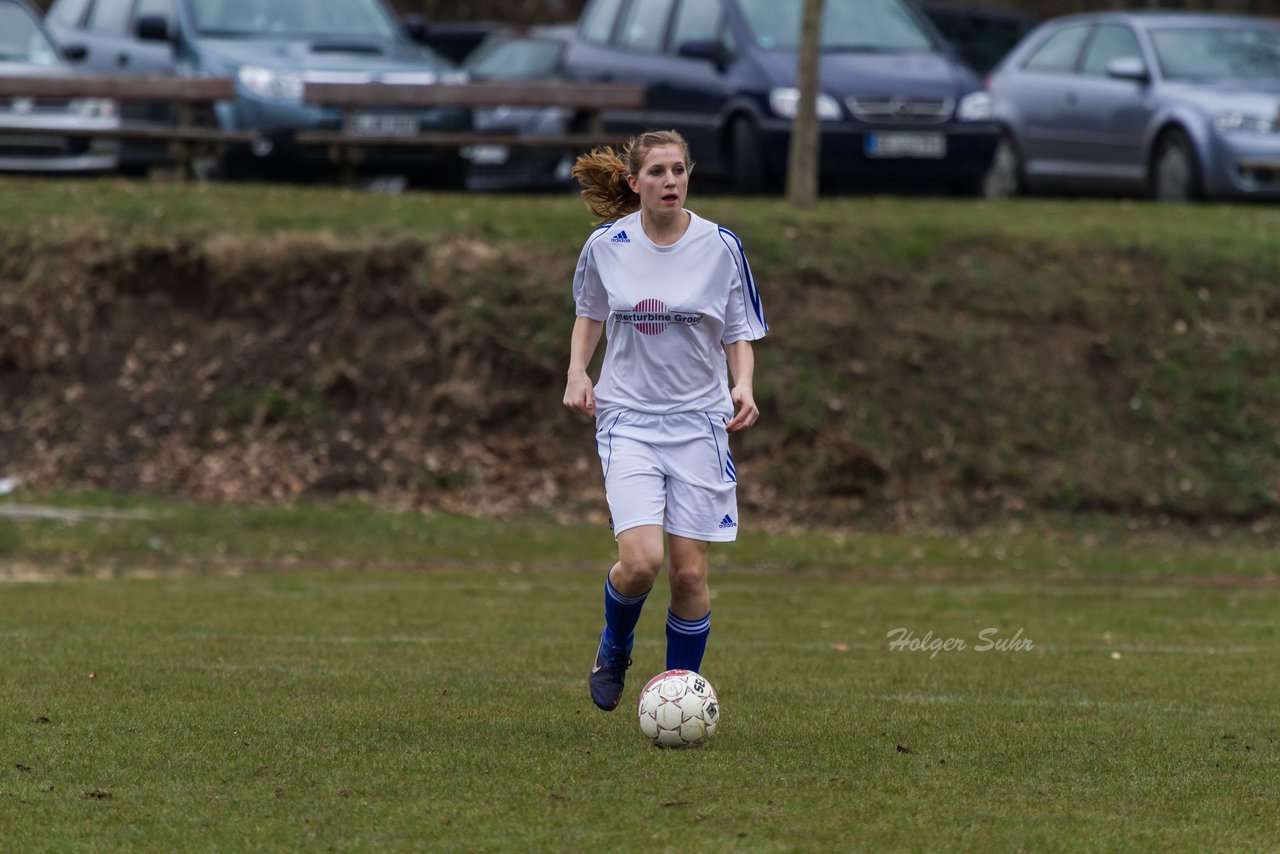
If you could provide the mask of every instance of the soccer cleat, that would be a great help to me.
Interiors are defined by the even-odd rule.
[[[625,685],[625,674],[632,662],[628,650],[624,647],[607,643],[603,632],[589,679],[589,685],[592,699],[599,708],[605,711],[611,711],[619,705]]]

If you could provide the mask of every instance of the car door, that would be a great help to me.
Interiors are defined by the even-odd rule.
[[[1116,59],[1135,59],[1145,64],[1137,35],[1130,27],[1122,24],[1103,24],[1095,27],[1084,50],[1076,92],[1078,99],[1074,111],[1082,139],[1080,144],[1074,147],[1072,160],[1082,179],[1120,185],[1142,185],[1145,179],[1144,151],[1143,146],[1145,130],[1155,111],[1154,99],[1150,97],[1148,81],[1110,77],[1107,68]]]
[[[625,4],[625,0],[591,0],[582,13],[573,38],[566,49],[564,61],[564,71],[566,78],[574,81],[597,83],[613,81],[617,66],[616,56],[612,44],[618,24],[619,15]],[[606,109],[601,115],[604,129],[610,132],[618,132],[621,125],[627,121],[625,114]]]
[[[647,103],[642,109],[609,111],[609,126],[630,136],[662,125],[661,115],[671,116],[677,99],[673,91],[676,81],[671,57],[665,54],[672,13],[677,0],[631,0],[623,5],[613,40],[613,52],[601,80],[608,82],[644,85],[647,91]]]
[[[124,74],[167,74],[173,72],[175,63],[172,43],[166,42],[143,42],[134,35],[138,20],[145,16],[157,16],[169,21],[172,30],[174,19],[173,0],[92,0],[75,2],[64,0],[51,10],[48,20],[50,29],[61,44],[82,44],[87,48],[87,54],[82,64],[85,69],[101,73]]]
[[[126,56],[125,67],[128,73],[147,74],[174,74],[176,64],[173,41],[144,41],[136,37],[139,21],[145,17],[162,18],[167,22],[170,35],[174,35],[176,23],[173,0],[135,0],[127,27],[124,51]]]
[[[1069,170],[1069,163],[1081,138],[1076,123],[1079,76],[1077,69],[1081,53],[1089,32],[1089,25],[1082,23],[1061,28],[1051,33],[1021,66],[999,76],[995,84],[998,99],[1008,103],[1002,108],[1023,158],[1025,175],[1031,180],[1052,179]]]
[[[690,146],[708,171],[721,171],[720,152],[721,123],[725,107],[733,93],[733,81],[730,75],[736,52],[724,18],[721,0],[679,0],[672,23],[666,56],[667,72],[650,90],[650,97],[654,104],[654,126],[676,128],[682,132]],[[715,46],[716,56],[711,58],[680,55],[682,46]]]

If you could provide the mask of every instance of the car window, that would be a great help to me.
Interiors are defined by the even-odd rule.
[[[88,28],[97,31],[124,34],[134,0],[95,0],[89,14]]]
[[[0,3],[0,61],[8,61],[28,63],[47,66],[56,65],[58,61],[57,53],[39,28],[34,18],[23,8],[15,4]]]
[[[613,33],[615,20],[622,0],[596,0],[585,12],[582,19],[580,34],[584,40],[602,43],[608,43]]]
[[[82,24],[89,0],[58,0],[50,10],[47,17],[52,21],[64,27],[78,27]]]
[[[632,0],[624,16],[617,42],[622,46],[641,50],[656,51],[662,50],[665,44],[668,23],[675,0]]]
[[[1089,31],[1088,25],[1077,25],[1062,30],[1054,34],[1033,54],[1023,67],[1034,70],[1057,70],[1062,71],[1074,69],[1083,43]]]
[[[559,69],[565,42],[558,39],[544,38],[508,38],[483,45],[467,58],[462,67],[476,80],[520,80],[544,78],[554,75]]]
[[[1163,76],[1172,80],[1251,80],[1280,81],[1280,30],[1259,28],[1236,29],[1221,27],[1200,28],[1178,27],[1150,31]]]
[[[720,6],[718,0],[681,0],[673,26],[671,42],[672,49],[678,49],[679,45],[694,41],[716,41],[720,26]]]
[[[822,46],[824,51],[870,52],[929,51],[935,47],[932,39],[909,8],[900,0],[829,0],[823,5]],[[740,0],[740,5],[758,45],[763,48],[795,50],[799,44],[803,0]]]
[[[1133,57],[1142,60],[1142,53],[1135,34],[1129,27],[1120,25],[1102,25],[1095,28],[1093,35],[1085,52],[1082,69],[1087,74],[1105,76],[1110,62],[1116,59]]]

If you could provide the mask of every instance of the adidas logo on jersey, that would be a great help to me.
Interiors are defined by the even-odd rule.
[[[628,244],[631,242],[625,231],[621,231],[612,237],[610,241],[611,243],[620,244]]]
[[[736,522],[727,514],[720,523],[719,526],[720,529],[732,528],[737,526]]]

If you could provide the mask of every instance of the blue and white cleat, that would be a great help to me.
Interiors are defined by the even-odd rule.
[[[619,705],[625,686],[625,674],[632,662],[626,647],[606,643],[603,632],[589,679],[589,685],[592,698],[595,704],[604,711],[611,711]]]

